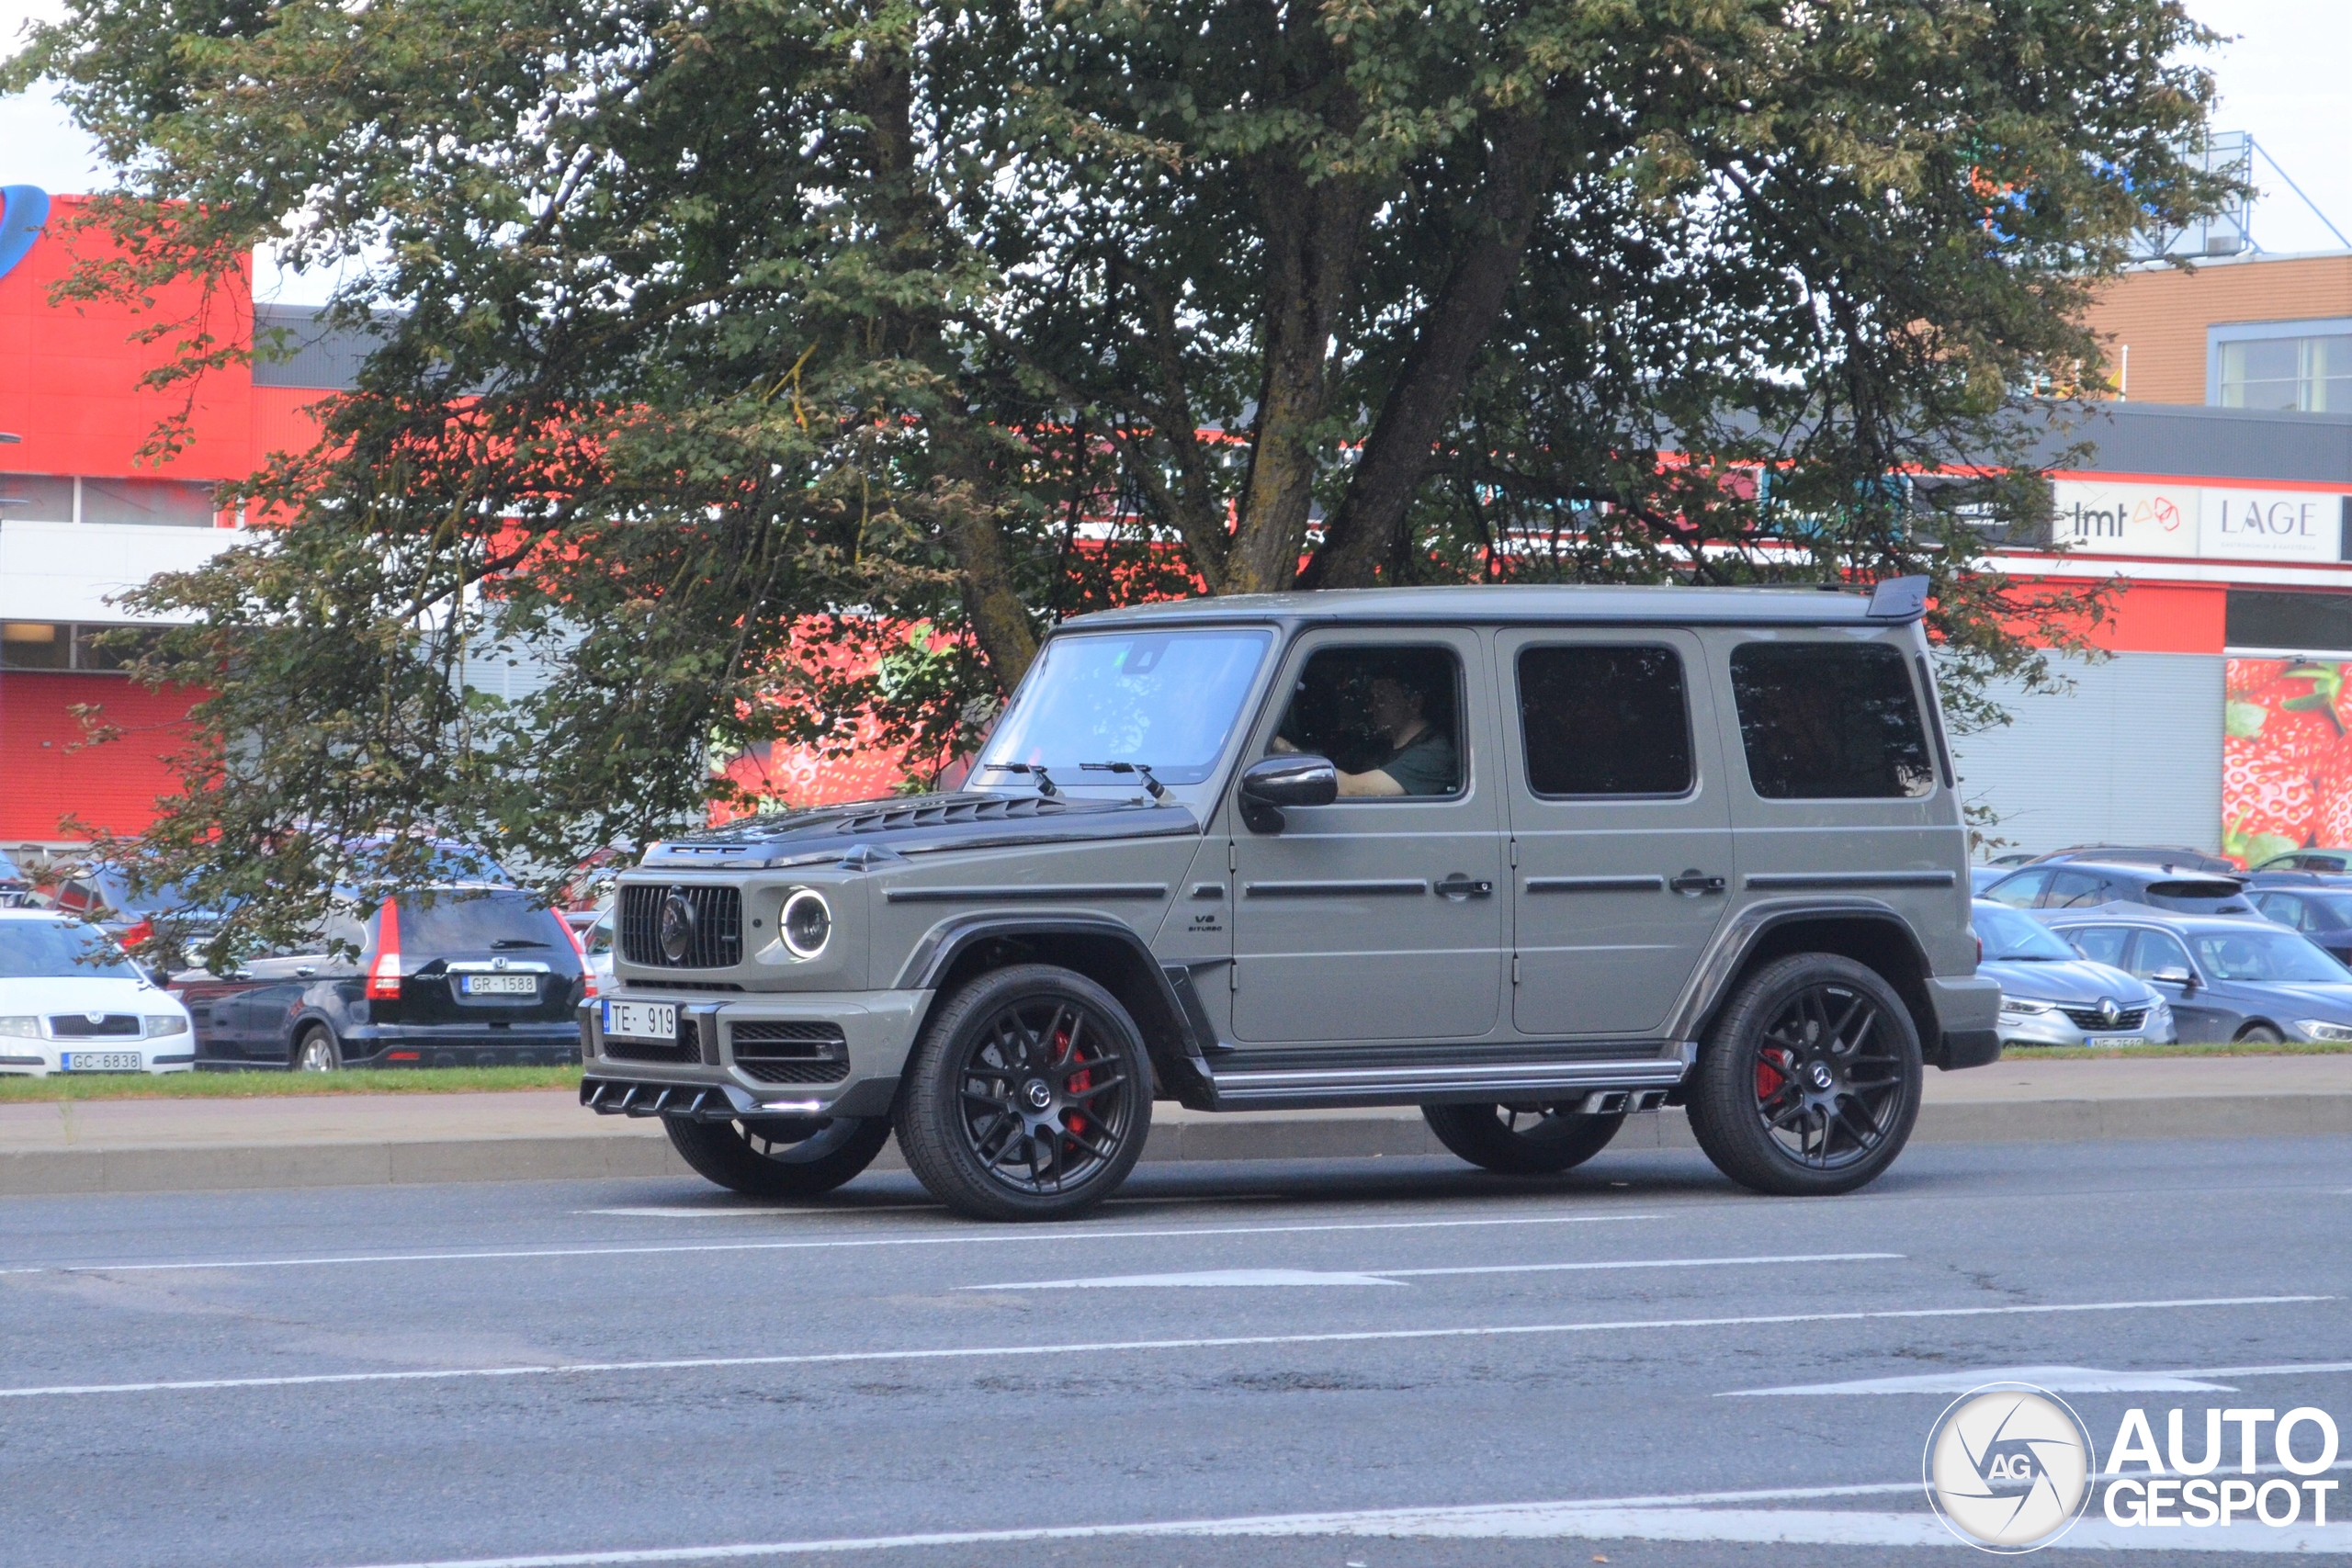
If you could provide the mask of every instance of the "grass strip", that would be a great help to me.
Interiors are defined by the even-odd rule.
[[[53,1075],[44,1078],[0,1077],[0,1102],[141,1099],[255,1099],[356,1094],[409,1094],[560,1089],[576,1089],[582,1075],[580,1066],[517,1066],[351,1069],[330,1073],[296,1073],[282,1071],[198,1072],[164,1075]]]
[[[2212,1043],[2132,1047],[2073,1046],[2009,1046],[2005,1049],[2003,1061],[2017,1062],[2059,1059],[2135,1060],[2161,1057],[2217,1057],[2352,1055],[2352,1043]]]

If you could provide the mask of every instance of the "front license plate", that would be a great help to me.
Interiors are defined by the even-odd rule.
[[[2145,1046],[2149,1042],[2143,1036],[2111,1036],[2095,1035],[2086,1038],[2086,1043],[2106,1046],[2128,1047]]]
[[[468,974],[461,976],[461,986],[466,995],[536,995],[537,987],[537,976],[530,975],[492,975]]]
[[[143,1069],[143,1061],[137,1052],[107,1052],[75,1051],[61,1053],[60,1063],[62,1071],[119,1072],[137,1072]]]
[[[603,1005],[603,1029],[605,1035],[624,1038],[674,1041],[677,1033],[677,1010],[675,1005],[638,1001],[606,1000]]]

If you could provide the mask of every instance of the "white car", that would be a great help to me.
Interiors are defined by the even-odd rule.
[[[175,997],[153,985],[145,973],[97,929],[43,909],[0,908],[0,1076],[45,1077],[56,1072],[186,1072],[193,1069],[196,1040],[187,1010]]]

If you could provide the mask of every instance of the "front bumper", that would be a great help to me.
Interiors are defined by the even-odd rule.
[[[877,1116],[889,1113],[902,1071],[933,994],[927,990],[758,993],[716,1000],[707,993],[667,994],[656,987],[631,985],[613,999],[673,1005],[678,1009],[679,1029],[675,1042],[647,1042],[605,1037],[603,1001],[586,1002],[579,1012],[584,1069],[581,1102],[604,1114],[687,1115],[712,1121],[751,1116]]]
[[[0,1044],[0,1077],[98,1076],[125,1076],[192,1071],[195,1056],[187,1035],[159,1037],[152,1043],[135,1041],[115,1045],[104,1042],[61,1043],[11,1038]],[[114,1068],[93,1071],[70,1069],[61,1066],[61,1056],[100,1052],[130,1054],[138,1056],[141,1065],[135,1068]]]

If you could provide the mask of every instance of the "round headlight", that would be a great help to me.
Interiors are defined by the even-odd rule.
[[[780,922],[786,946],[795,956],[805,959],[816,957],[821,953],[830,937],[831,919],[829,907],[820,894],[812,889],[802,889],[793,894],[785,903]]]

